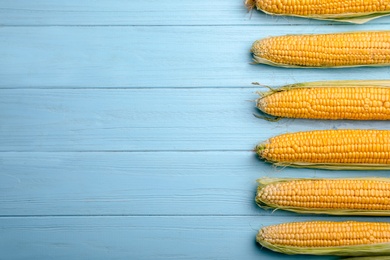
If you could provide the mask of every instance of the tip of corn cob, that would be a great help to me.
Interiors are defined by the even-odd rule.
[[[261,143],[256,146],[254,150],[261,159],[263,159],[263,155],[266,149],[266,142],[262,143]]]
[[[267,100],[262,98],[258,98],[256,101],[256,106],[260,111],[265,112],[264,110],[267,106]]]

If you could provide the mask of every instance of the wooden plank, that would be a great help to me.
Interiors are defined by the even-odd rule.
[[[334,22],[327,22],[317,21],[287,17],[274,17],[258,12],[248,13],[243,4],[244,1],[234,1],[216,0],[210,1],[204,0],[192,1],[172,0],[158,1],[160,0],[138,1],[116,0],[112,1],[102,0],[89,0],[79,1],[75,0],[61,1],[39,0],[34,1],[22,0],[17,1],[7,0],[2,0],[0,7],[0,24],[7,25],[82,25],[165,25],[224,25],[228,24],[245,25],[269,25],[282,24],[289,25],[302,24],[312,26],[324,24],[338,24]],[[370,22],[369,24],[388,23],[390,19],[387,17]]]
[[[277,217],[264,217],[260,219],[256,217],[227,217],[223,216],[209,217],[188,217],[178,216],[156,217],[141,216],[143,217],[71,217],[11,218],[2,218],[0,222],[0,250],[7,259],[137,259],[141,260],[178,259],[267,259],[284,259],[295,260],[302,259],[302,256],[290,256],[272,252],[257,245],[255,241],[255,237],[258,229],[266,225],[295,221],[323,220],[325,218],[315,217],[300,217],[292,219]],[[350,220],[373,221],[386,221],[382,218],[347,218],[331,218],[336,221]],[[338,258],[326,256],[321,257],[305,256],[305,259],[314,260],[329,260]]]
[[[163,27],[159,26],[127,27],[0,27],[0,88],[124,88],[195,87],[250,87],[252,81],[259,81],[263,84],[272,85],[280,85],[303,81],[341,79],[379,79],[389,75],[389,68],[317,69],[288,69],[276,68],[264,65],[252,65],[249,50],[254,40],[268,36],[295,33],[318,33],[350,31],[350,26],[341,25],[328,27],[286,26],[213,26],[185,26]],[[359,30],[374,29],[370,24],[359,26]],[[387,29],[386,25],[377,25],[374,30]]]
[[[336,128],[367,128],[390,129],[389,125],[384,122],[289,120],[282,120],[278,122],[269,122],[254,117],[253,113],[257,113],[253,100],[258,96],[254,93],[258,88],[245,88],[229,89],[117,89],[113,90],[101,89],[59,89],[0,89],[0,151],[165,151],[180,151],[233,150],[251,151],[258,142],[263,141],[274,135],[288,132]]]
[[[255,180],[261,177],[286,177],[327,178],[372,176],[371,172],[340,171],[339,172],[303,169],[277,169],[258,160],[252,152],[165,152],[129,153],[125,152],[79,153],[2,152],[0,158],[0,216],[50,215],[227,215],[282,216],[297,217],[297,214],[280,211],[273,212],[260,209],[254,202],[254,198],[257,186]],[[388,177],[387,171],[375,172],[375,176]]]

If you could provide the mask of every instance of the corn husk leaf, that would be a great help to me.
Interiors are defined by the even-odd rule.
[[[261,159],[278,167],[282,167],[305,168],[319,169],[334,170],[390,170],[390,164],[368,164],[360,163],[362,164],[344,163],[319,163],[297,162],[279,162],[265,159],[261,155],[262,151],[267,148],[265,142],[256,146],[255,150],[258,155]]]
[[[348,215],[371,216],[390,216],[390,211],[382,210],[362,210],[340,209],[335,209],[313,208],[292,207],[286,206],[282,206],[262,201],[257,195],[255,200],[257,205],[262,208],[267,210],[269,209],[278,210],[282,210],[291,211],[296,213],[311,214],[316,214],[339,215]],[[292,181],[297,180],[320,180],[322,179],[308,178],[262,178],[257,180],[259,185],[257,191],[258,193],[269,184]],[[390,182],[390,178],[361,177],[363,178],[338,178],[338,180],[344,180],[353,179],[366,180],[381,181]]]
[[[306,88],[315,88],[317,87],[322,88],[327,87],[325,88],[340,87],[349,87],[353,88],[362,87],[385,88],[390,88],[390,80],[382,80],[337,80],[323,81],[307,82],[290,84],[277,88],[272,88],[268,91],[262,92],[257,93],[261,96],[258,100],[278,92],[289,91],[287,90]]]
[[[390,256],[370,256],[366,257],[355,257],[341,258],[344,260],[390,260]]]
[[[308,16],[300,15],[296,15],[278,14],[270,13],[266,11],[258,9],[259,10],[269,15],[278,16],[289,16],[301,18],[306,18],[319,20],[332,21],[349,23],[358,24],[363,24],[372,20],[390,15],[390,11],[381,12],[369,13],[353,13],[337,14],[315,15],[306,15]]]
[[[383,255],[390,254],[390,243],[384,243],[364,245],[345,246],[331,247],[299,247],[278,245],[272,244],[257,237],[256,239],[258,243],[267,248],[273,251],[290,255],[297,254],[322,255],[352,256],[362,256]]]
[[[357,65],[339,66],[306,66],[294,65],[279,63],[274,62],[267,59],[262,58],[254,54],[253,55],[253,62],[256,64],[263,64],[277,67],[292,68],[317,68],[321,69],[332,68],[345,68],[364,67],[375,67],[390,66],[390,63],[372,64]]]

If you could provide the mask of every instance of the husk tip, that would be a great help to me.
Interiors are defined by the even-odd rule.
[[[245,0],[245,3],[244,3],[248,11],[251,11],[254,7],[255,9],[256,4],[256,0]]]

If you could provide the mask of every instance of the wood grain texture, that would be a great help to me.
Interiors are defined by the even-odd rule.
[[[2,218],[0,224],[2,235],[0,239],[0,249],[3,255],[8,255],[7,259],[93,259],[137,259],[142,260],[165,259],[218,259],[222,260],[235,259],[275,259],[295,260],[302,259],[302,256],[290,256],[278,254],[261,247],[255,243],[255,237],[257,230],[263,226],[282,222],[280,218],[268,217],[242,217],[230,216],[198,217],[169,216],[165,217],[153,217],[144,216],[140,217],[61,217],[19,218]],[[290,221],[296,221],[324,220],[319,217],[301,217],[290,219]],[[316,257],[305,256],[305,259],[316,260],[336,260],[336,257]],[[342,218],[338,217],[331,220],[341,221],[348,219],[367,221],[367,218]],[[384,221],[379,218],[373,219],[369,220]]]
[[[22,0],[17,1],[7,0],[2,0],[0,7],[0,24],[5,25],[34,25],[38,26],[47,25],[62,25],[66,26],[73,25],[125,25],[156,26],[179,25],[201,25],[205,26],[216,25],[279,25],[283,24],[292,25],[299,24],[311,26],[329,24],[339,24],[334,22],[327,22],[287,17],[273,17],[260,12],[248,13],[244,5],[244,0],[224,1],[226,0],[200,0],[194,1],[172,0],[158,1],[160,0],[139,1],[117,0],[110,1],[102,0],[89,0],[79,1],[75,0],[61,1],[39,0],[34,1]],[[390,19],[387,17],[370,22],[370,24],[378,24],[388,23]]]
[[[277,169],[257,159],[253,152],[117,152],[78,153],[16,152],[3,153],[0,156],[0,216],[61,215],[155,215],[177,215],[260,216],[291,217],[297,217],[298,214],[279,211],[273,212],[260,209],[254,201],[257,185],[255,180],[261,177],[298,177],[295,169]],[[317,177],[322,178],[359,177],[372,176],[372,172],[366,171],[357,173],[353,171],[328,171],[301,169],[298,176],[308,178]],[[375,176],[388,177],[387,171],[378,171]]]
[[[367,128],[390,129],[389,125],[384,122],[352,121],[282,120],[276,123],[255,118],[252,113],[257,113],[253,100],[258,96],[254,92],[260,88],[254,87],[248,89],[244,88],[224,89],[117,89],[113,90],[101,89],[62,89],[58,90],[50,89],[6,89],[0,90],[0,151],[177,151],[236,150],[251,151],[257,143],[281,133],[320,129],[343,128]]]
[[[354,27],[342,25],[329,27],[319,26],[265,26],[261,27],[245,26],[180,26],[168,27],[154,26],[130,27],[0,27],[0,68],[0,88],[110,88],[209,87],[250,87],[252,82],[257,81],[267,85],[281,85],[304,81],[340,79],[382,79],[390,76],[390,67],[376,68],[326,69],[290,69],[276,68],[265,65],[252,65],[249,50],[253,42],[257,39],[274,35],[280,35],[293,33],[324,33],[374,29],[369,25]],[[386,29],[386,25],[377,25],[375,30]]]
[[[0,259],[286,259],[301,259],[301,256],[285,256],[271,252],[256,245],[254,237],[260,226],[285,222],[322,219],[388,221],[389,218],[354,218],[302,215],[293,213],[265,211],[254,205],[256,179],[260,177],[352,177],[374,176],[372,172],[306,170],[302,169],[277,169],[258,160],[252,150],[257,143],[277,134],[296,131],[337,128],[365,128],[390,129],[386,122],[285,120],[273,123],[254,118],[257,87],[250,84],[255,81],[273,87],[303,81],[339,79],[387,79],[390,75],[390,67],[345,69],[283,69],[251,64],[249,49],[254,40],[268,36],[295,33],[318,33],[388,29],[390,17],[379,19],[362,26],[284,17],[278,18],[257,12],[247,13],[241,0],[190,1],[174,0],[161,1],[93,0],[78,1],[22,0],[1,0],[0,8]],[[387,171],[378,171],[375,176],[389,177]],[[304,257],[308,259],[336,259],[331,257]]]

